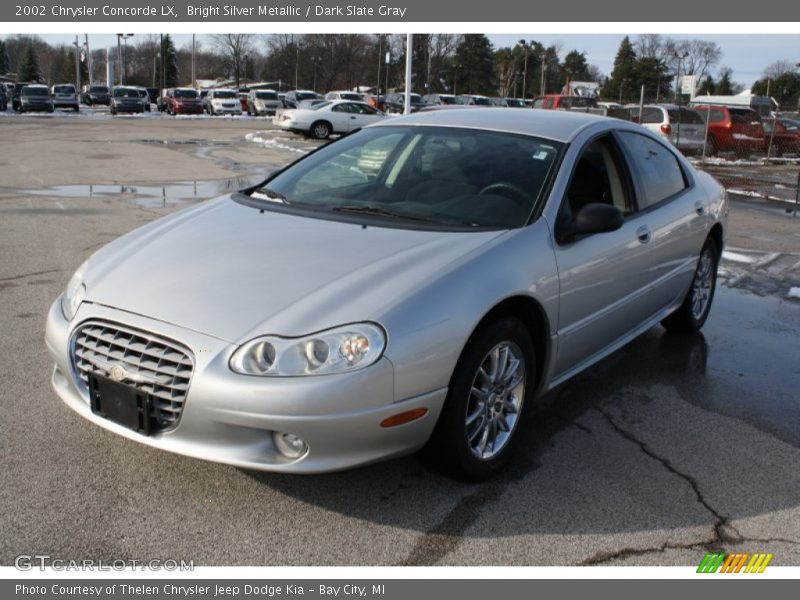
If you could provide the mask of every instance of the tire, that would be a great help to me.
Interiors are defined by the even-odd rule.
[[[474,481],[484,480],[494,475],[502,469],[514,453],[525,402],[530,401],[535,390],[536,372],[535,352],[533,342],[524,324],[515,318],[501,318],[482,327],[473,335],[459,360],[452,377],[444,407],[431,438],[423,451],[423,458],[428,464],[452,477]]]
[[[691,284],[682,304],[677,310],[661,322],[662,326],[669,331],[683,333],[695,333],[702,328],[709,314],[714,297],[719,259],[719,252],[716,242],[709,237],[702,248]]]
[[[330,124],[324,121],[318,121],[313,123],[310,129],[310,133],[313,138],[318,139],[327,139],[330,135],[332,131]]]

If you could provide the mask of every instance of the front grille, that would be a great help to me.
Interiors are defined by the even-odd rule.
[[[88,381],[90,373],[105,377],[113,365],[121,365],[131,376],[125,383],[149,394],[151,398],[150,415],[153,429],[161,431],[174,427],[179,421],[188,390],[193,368],[193,360],[190,352],[176,343],[149,333],[121,326],[114,323],[94,321],[83,324],[76,330],[71,347],[72,361],[74,371],[84,392],[88,395]]]

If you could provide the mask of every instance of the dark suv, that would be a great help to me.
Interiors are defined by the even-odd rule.
[[[386,96],[384,102],[385,112],[390,113],[403,113],[405,109],[405,93],[391,93]],[[410,96],[410,108],[412,113],[418,111],[422,108],[428,105],[419,94],[413,93]]]
[[[109,106],[110,102],[110,92],[108,86],[102,85],[86,85],[83,86],[80,99],[82,103],[89,106],[97,104],[102,105]]]

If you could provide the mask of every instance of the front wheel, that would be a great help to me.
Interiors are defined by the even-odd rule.
[[[318,139],[326,139],[330,136],[331,132],[331,126],[327,123],[323,121],[320,121],[313,124],[310,131],[313,138]]]
[[[531,398],[535,388],[536,372],[535,352],[533,342],[524,324],[515,318],[503,318],[481,328],[472,338],[457,364],[443,410],[432,437],[424,451],[425,458],[451,476],[469,480],[483,480],[496,474],[508,461],[513,454],[525,401]]]
[[[673,313],[660,322],[667,330],[684,333],[691,333],[699,331],[703,326],[709,314],[715,292],[719,254],[716,242],[709,238],[705,243],[701,251],[691,285],[680,307]]]

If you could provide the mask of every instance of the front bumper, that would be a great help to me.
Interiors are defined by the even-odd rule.
[[[446,388],[400,401],[394,400],[394,368],[386,356],[366,369],[339,375],[308,377],[264,378],[237,375],[228,369],[228,360],[237,346],[207,335],[104,306],[84,303],[69,324],[62,316],[59,297],[47,316],[46,345],[56,362],[51,382],[56,392],[67,405],[88,420],[124,437],[147,445],[187,456],[258,470],[298,473],[313,473],[335,471],[413,452],[421,448],[430,436],[446,396]],[[76,384],[68,352],[70,339],[75,328],[88,318],[111,321],[157,334],[181,342],[193,351],[195,365],[180,421],[174,429],[149,436],[142,435],[99,416],[91,411],[88,396]],[[290,459],[279,453],[272,441],[272,431],[292,433],[304,439],[310,448],[300,459]],[[424,417],[401,426],[381,429],[379,423],[387,417],[419,407],[429,410]]]

